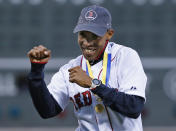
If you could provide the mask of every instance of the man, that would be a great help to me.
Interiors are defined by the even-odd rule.
[[[82,52],[82,54],[65,65],[61,67],[59,71],[52,77],[50,84],[46,87],[44,80],[44,75],[43,70],[51,55],[51,52],[45,47],[41,45],[33,48],[28,53],[31,63],[31,71],[28,77],[29,81],[29,89],[34,104],[41,117],[48,118],[55,116],[64,110],[70,99],[73,103],[75,108],[75,114],[78,119],[79,127],[75,130],[78,131],[142,131],[141,112],[143,108],[145,100],[145,88],[147,79],[145,74],[138,54],[133,49],[108,41],[112,38],[114,31],[111,26],[111,16],[108,10],[100,6],[95,5],[86,7],[82,10],[77,24],[74,30],[74,33],[78,32],[78,43]]]

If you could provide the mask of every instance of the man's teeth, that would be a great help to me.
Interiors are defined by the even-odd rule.
[[[89,53],[94,52],[93,48],[92,50],[90,49],[85,49],[85,51]]]

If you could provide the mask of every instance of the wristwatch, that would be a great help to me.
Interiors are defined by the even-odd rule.
[[[92,83],[90,89],[92,89],[96,88],[96,87],[101,85],[102,81],[101,83],[101,80],[95,78],[95,79],[92,80]]]

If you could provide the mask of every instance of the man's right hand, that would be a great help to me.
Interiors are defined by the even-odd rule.
[[[27,55],[28,55],[29,58],[32,63],[47,63],[49,60],[51,56],[51,51],[47,49],[47,48],[42,45],[38,45],[40,46],[37,46],[30,50]]]

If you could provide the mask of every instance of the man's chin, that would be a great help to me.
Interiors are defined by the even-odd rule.
[[[84,55],[85,58],[89,61],[93,61],[95,59],[94,56],[92,56]]]

